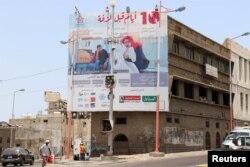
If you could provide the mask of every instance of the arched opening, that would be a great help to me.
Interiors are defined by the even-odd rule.
[[[128,141],[128,139],[125,135],[121,134],[117,135],[115,138],[115,142],[121,141],[125,141],[123,142]]]
[[[211,149],[211,145],[210,134],[209,132],[206,132],[206,143],[205,141],[206,145],[206,149],[208,149],[206,150]]]
[[[219,131],[218,133],[217,131],[216,136],[216,148],[220,148],[221,144]]]
[[[114,141],[114,154],[119,155],[128,155],[129,153],[129,145],[128,138],[123,134],[117,134],[119,135],[115,136]]]

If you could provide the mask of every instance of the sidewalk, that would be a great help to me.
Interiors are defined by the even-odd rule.
[[[72,159],[67,160],[63,157],[60,161],[60,159],[55,159],[55,163],[53,164],[49,164],[49,166],[73,166],[83,165],[84,164],[86,166],[98,166],[108,164],[125,163],[129,162],[142,161],[147,161],[161,159],[170,159],[186,157],[191,157],[207,155],[207,151],[205,150],[203,151],[184,152],[178,153],[169,153],[164,155],[166,156],[162,157],[153,157],[149,156],[149,153],[141,154],[127,155],[123,155],[113,156],[117,158],[114,160],[101,160],[101,158],[99,157],[90,158],[90,160],[86,161],[75,161]]]

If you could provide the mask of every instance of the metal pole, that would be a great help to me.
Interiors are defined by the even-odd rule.
[[[110,56],[111,64],[111,75],[115,74],[113,72],[113,66],[114,52],[115,48],[114,37],[114,10],[115,6],[116,5],[112,4],[112,24],[111,41],[111,46],[112,44],[111,53],[111,58]],[[111,130],[108,134],[108,155],[113,155],[113,134]],[[113,94],[113,89],[111,86],[110,91],[111,94],[110,99],[109,116],[109,120],[113,121],[113,97],[114,99]]]
[[[233,109],[232,104],[233,106],[232,101],[232,71],[231,67],[232,69],[231,65],[232,57],[231,44],[231,40],[229,40],[230,44],[229,42],[230,56],[229,64],[230,62],[229,67],[229,71],[230,75],[229,73],[230,79],[230,131],[234,130],[233,129]]]
[[[160,29],[161,12],[161,2],[160,0],[160,4],[158,12],[159,16],[159,22],[157,26],[157,94],[156,111],[156,121],[155,138],[155,152],[159,152],[159,114],[160,98],[160,34],[161,36]]]
[[[66,159],[69,159],[70,151],[71,136],[71,121],[72,117],[71,116],[71,112],[68,112],[68,129],[67,133],[68,131],[67,136],[67,140],[66,155]]]
[[[74,53],[71,56],[71,63],[70,67],[71,71],[71,81],[70,79],[71,87],[70,85],[71,93],[71,102],[70,111],[68,113],[68,125],[67,142],[66,155],[66,159],[69,159],[70,153],[71,134],[72,123],[72,115],[74,100],[74,88],[73,84],[74,74],[74,64],[76,56],[78,56],[78,52],[79,40],[78,42],[79,34],[79,21],[78,19],[80,14],[79,13],[78,9],[76,8],[78,12],[77,13],[76,19],[77,25],[76,39],[73,42],[74,47],[73,48]]]
[[[13,99],[12,112],[12,122],[15,117],[14,114],[15,97],[15,95],[16,91],[14,91],[13,95]],[[11,128],[10,141],[10,147],[12,147],[13,137],[13,128],[11,124]]]

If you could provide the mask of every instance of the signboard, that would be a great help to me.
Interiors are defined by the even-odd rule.
[[[206,74],[212,76],[216,78],[218,78],[218,69],[217,68],[212,66],[208,64],[206,64]]]
[[[57,102],[60,98],[60,93],[58,92],[46,91],[45,90],[44,95],[45,102]]]
[[[156,102],[157,100],[157,96],[142,96],[142,101],[145,102]]]
[[[129,14],[123,12],[115,14],[114,22],[114,57],[111,56],[111,25],[112,19],[111,15],[104,14],[90,15],[82,15],[82,21],[78,23],[75,15],[70,16],[69,53],[69,63],[68,82],[69,98],[68,102],[69,111],[109,111],[109,89],[105,87],[105,76],[110,74],[112,61],[115,79],[115,87],[113,91],[114,95],[114,111],[156,111],[157,81],[157,73],[160,72],[160,111],[168,111],[168,58],[167,19],[167,14],[161,14],[161,23],[159,27],[159,16],[157,12],[153,11],[136,11]],[[157,55],[160,54],[160,71],[157,70]],[[158,36],[160,41],[160,50],[157,50],[158,46]]]

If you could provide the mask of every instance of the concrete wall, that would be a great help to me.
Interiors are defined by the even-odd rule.
[[[239,44],[238,43],[228,39],[224,40],[224,45],[231,49],[232,62],[234,63],[234,66],[232,74],[232,91],[235,95],[233,103],[233,116],[235,120],[234,125],[237,126],[242,126],[245,124],[243,123],[248,123],[250,126],[250,112],[249,108],[250,102],[249,103],[250,89],[250,60],[249,62],[250,56],[250,51]],[[241,107],[241,99],[240,94],[243,93],[243,107]],[[246,99],[246,94],[248,97],[248,102]]]
[[[2,152],[2,151],[7,148],[9,148],[10,144],[10,139],[11,129],[8,127],[0,127],[0,139],[1,137],[0,142],[1,140],[0,145],[0,156]],[[15,140],[15,129],[13,129],[13,140]]]
[[[171,110],[170,113],[160,113],[160,150],[166,152],[173,152],[188,151],[206,149],[206,140],[205,135],[208,131],[210,135],[210,148],[216,148],[216,133],[220,134],[219,146],[223,139],[226,134],[227,125],[227,121],[221,119],[213,118],[208,118],[199,116],[195,116],[182,113],[174,113],[173,114]],[[155,138],[155,112],[114,112],[114,122],[117,118],[122,117],[127,119],[127,124],[121,125],[114,124],[113,140],[114,142],[114,152],[118,152],[128,154],[143,153],[150,152],[154,150]],[[108,140],[107,135],[101,135],[101,121],[108,118],[108,113],[102,113],[92,113],[92,122],[95,122],[95,125],[91,128],[92,135],[96,140],[96,146],[100,151],[106,150]],[[127,153],[124,148],[118,147],[117,142],[114,141],[117,135],[124,134],[128,139]],[[172,123],[167,122],[167,118],[172,117]],[[206,121],[209,121],[210,126],[207,129],[206,125]],[[217,121],[220,125],[217,129],[216,127]],[[180,122],[175,122],[177,118]],[[177,102],[173,102],[173,106],[174,104]],[[182,105],[185,107],[187,105]]]
[[[49,115],[37,115],[37,117],[33,118],[27,118],[10,120],[11,123],[20,126],[17,130],[16,133],[16,137],[15,144],[20,144],[21,147],[24,147],[29,149],[35,154],[38,159],[39,155],[39,147],[43,144],[46,139],[50,140],[50,145],[52,149],[54,154],[57,156],[61,156],[65,152],[66,132],[67,128],[65,115],[61,114],[51,114]]]

